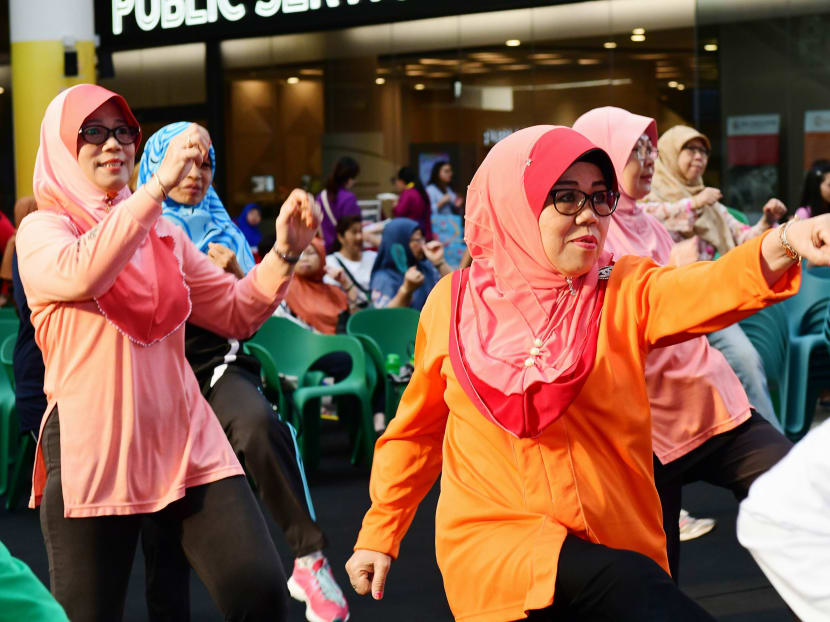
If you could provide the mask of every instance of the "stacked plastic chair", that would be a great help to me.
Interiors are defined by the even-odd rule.
[[[809,268],[805,265],[802,272],[802,283],[799,293],[786,301],[765,309],[742,321],[741,325],[762,358],[779,419],[787,435],[794,440],[800,439],[809,430],[818,396],[822,388],[830,388],[830,358],[823,334],[827,308],[830,301],[830,268]]]
[[[349,319],[346,327],[347,333],[354,336],[360,340],[377,377],[377,388],[385,391],[385,414],[387,423],[394,417],[404,386],[389,381],[385,362],[389,354],[397,355],[401,363],[408,363],[414,356],[414,347],[420,313],[413,309],[405,307],[399,308],[367,309],[354,314]]]
[[[372,419],[371,396],[375,384],[367,380],[365,355],[359,340],[347,335],[323,335],[317,334],[285,318],[273,317],[268,319],[246,346],[249,352],[260,360],[267,390],[275,393],[281,401],[281,416],[289,418],[299,433],[300,447],[305,465],[313,471],[319,464],[320,397],[328,396],[353,396],[359,405],[354,420],[350,421],[350,433],[353,443],[352,463],[371,463],[376,436]],[[334,352],[343,352],[351,358],[352,368],[347,377],[333,384],[321,384],[323,374],[308,369],[321,357]],[[296,378],[297,386],[289,396],[280,387],[282,380],[281,376]]]

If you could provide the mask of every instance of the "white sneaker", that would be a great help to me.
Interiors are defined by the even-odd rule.
[[[385,413],[381,412],[378,412],[373,414],[373,422],[374,428],[377,433],[381,433],[386,429],[386,424]]]
[[[697,518],[692,516],[685,510],[681,508],[679,519],[679,539],[682,543],[702,536],[710,532],[716,526],[716,520],[711,518]]]

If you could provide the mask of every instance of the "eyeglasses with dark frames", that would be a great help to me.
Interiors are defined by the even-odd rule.
[[[682,150],[690,151],[694,154],[698,154],[704,157],[704,158],[708,158],[710,154],[710,150],[706,147],[692,146],[683,146]]]
[[[102,125],[89,125],[81,128],[78,133],[86,142],[96,145],[100,145],[104,143],[112,136],[122,145],[127,145],[135,143],[140,131],[138,127],[126,125],[122,125],[114,128],[109,128]]]
[[[588,194],[578,189],[554,189],[548,194],[556,211],[563,215],[570,216],[579,214],[587,203],[590,203],[592,209],[597,216],[604,217],[610,216],[616,208],[620,194],[612,190],[605,190]]]

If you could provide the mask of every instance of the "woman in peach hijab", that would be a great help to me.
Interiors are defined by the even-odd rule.
[[[194,124],[174,140],[157,173],[132,195],[127,187],[141,133],[135,118],[122,97],[96,85],[79,85],[63,92],[50,103],[44,117],[34,176],[34,193],[39,209],[24,219],[17,234],[20,275],[28,298],[35,337],[44,357],[47,410],[40,428],[30,506],[39,508],[49,562],[51,590],[73,621],[121,619],[132,562],[142,521],[157,521],[178,534],[182,549],[228,620],[274,620],[286,616],[285,575],[259,509],[220,424],[206,402],[184,354],[184,320],[233,338],[248,337],[267,319],[286,292],[297,257],[317,228],[320,219],[304,192],[294,191],[283,207],[276,225],[277,243],[260,264],[240,280],[213,265],[177,227],[160,218],[165,195],[208,156],[210,139],[205,129]]]
[[[661,500],[670,569],[676,581],[679,564],[679,519],[682,485],[701,480],[730,489],[739,500],[745,498],[753,481],[780,460],[793,444],[751,407],[739,380],[721,353],[709,345],[705,337],[701,336],[686,342],[652,351],[646,360],[645,374],[652,416],[655,480]],[[580,117],[572,127],[609,153],[620,181],[620,200],[610,222],[606,245],[617,257],[628,254],[649,258],[661,265],[671,265],[672,239],[665,227],[635,203],[649,192],[658,130],[654,120],[613,106],[591,110]]]
[[[830,216],[793,223],[781,239],[766,235],[718,260],[679,268],[660,267],[650,260],[626,255],[613,265],[603,247],[617,197],[617,183],[610,158],[581,135],[567,128],[539,126],[518,131],[492,148],[468,190],[465,236],[473,258],[472,267],[439,281],[423,308],[417,336],[414,373],[394,419],[376,445],[370,487],[372,501],[347,568],[355,591],[381,599],[388,571],[419,503],[440,473],[441,490],[436,519],[436,552],[450,606],[457,620],[489,622],[524,619],[707,620],[713,619],[677,589],[669,576],[659,498],[653,482],[652,430],[644,366],[649,350],[704,334],[796,292],[800,279],[800,263],[789,257],[801,253],[830,264]],[[728,276],[739,271],[745,276],[736,284]]]

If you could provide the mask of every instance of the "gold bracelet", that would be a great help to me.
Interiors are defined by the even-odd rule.
[[[153,173],[152,177],[156,182],[162,195],[162,201],[166,201],[168,194],[161,182],[156,173]]]
[[[792,247],[787,238],[788,228],[797,220],[794,218],[786,223],[778,226],[778,230],[779,244],[783,247],[788,258],[795,262],[800,262],[801,258],[798,252]]]

